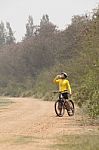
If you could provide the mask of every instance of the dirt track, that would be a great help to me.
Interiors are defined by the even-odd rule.
[[[95,130],[95,128],[90,126],[82,126],[81,121],[82,117],[79,113],[78,108],[76,111],[76,115],[72,117],[68,117],[66,113],[65,116],[61,118],[57,117],[56,116],[54,112],[54,102],[47,102],[30,98],[12,98],[12,100],[16,103],[11,104],[7,109],[2,109],[2,111],[0,111],[0,150],[23,150],[21,149],[28,150],[50,150],[49,146],[54,143],[56,142],[56,138],[57,136],[61,136],[64,134],[70,135],[71,134],[81,134],[89,132]]]

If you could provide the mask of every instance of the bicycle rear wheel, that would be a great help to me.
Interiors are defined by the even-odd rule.
[[[75,111],[74,102],[72,100],[68,100],[68,102],[70,106],[70,110],[68,111],[67,109],[67,112],[69,116],[73,116]]]
[[[62,117],[64,115],[65,111],[65,109],[62,101],[58,100],[55,102],[55,112],[57,116]]]

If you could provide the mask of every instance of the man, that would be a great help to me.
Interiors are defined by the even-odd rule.
[[[68,99],[68,92],[71,96],[71,87],[69,81],[68,79],[67,81],[67,76],[68,78],[67,73],[63,72],[62,71],[61,75],[57,75],[54,80],[54,84],[55,83],[59,85],[59,92],[61,92],[64,98],[67,99]]]
[[[61,92],[63,97],[65,100],[68,99],[68,92],[71,96],[71,87],[68,79],[66,78],[68,77],[67,74],[68,73],[62,72],[61,75],[57,75],[54,79],[54,83],[58,84],[59,86],[59,92]],[[70,108],[70,107],[68,102],[66,100],[66,105],[68,109],[69,112]]]

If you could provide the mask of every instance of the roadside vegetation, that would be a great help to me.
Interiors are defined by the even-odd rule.
[[[8,99],[0,98],[0,109],[4,108],[9,105],[13,103],[15,102],[12,102],[12,101]]]
[[[76,149],[83,150],[94,150],[92,149],[97,150],[99,149],[98,138],[99,140],[99,135],[91,135],[87,134],[89,135],[65,135],[62,137],[58,139],[57,138],[57,142],[60,144],[56,144],[52,145],[51,149],[54,150],[58,149],[61,150],[78,150]]]

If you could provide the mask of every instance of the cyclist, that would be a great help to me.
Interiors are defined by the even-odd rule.
[[[63,72],[62,71],[61,75],[58,75],[55,77],[53,82],[59,85],[59,92],[61,92],[64,99],[67,100],[68,98],[68,92],[71,96],[71,87],[68,79],[66,78],[68,77],[67,73]],[[66,104],[69,112],[70,108],[69,103],[66,101]]]

